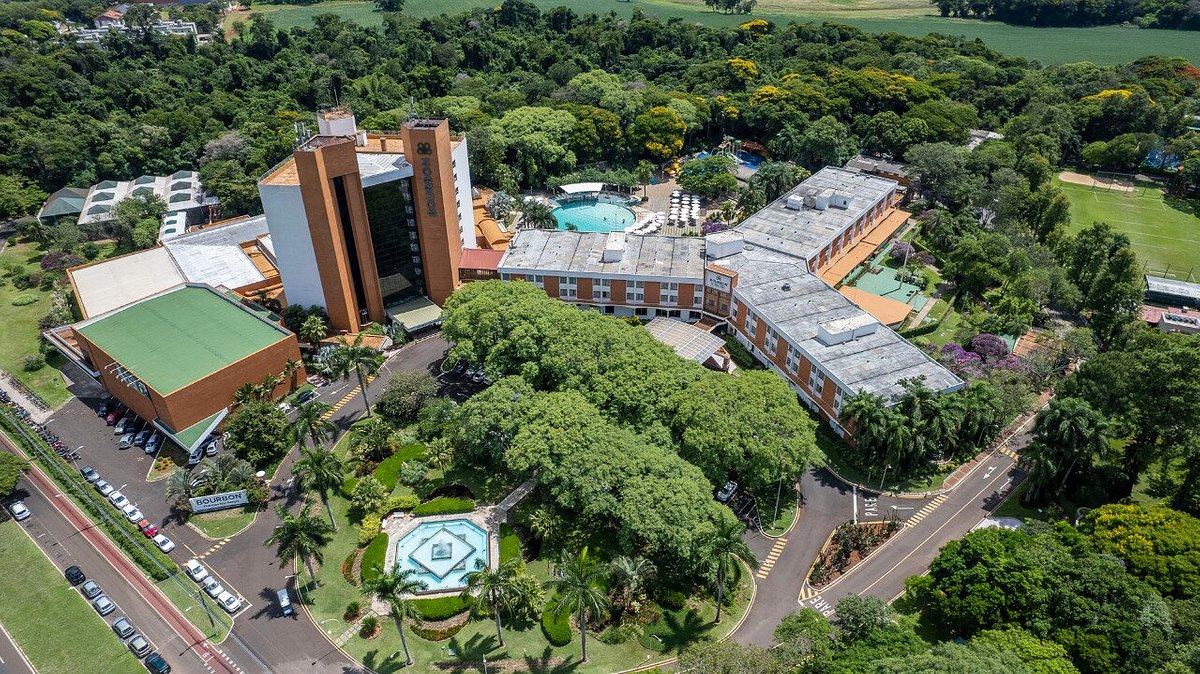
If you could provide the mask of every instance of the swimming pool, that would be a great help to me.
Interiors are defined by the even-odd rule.
[[[396,543],[395,563],[402,569],[414,571],[413,578],[426,582],[426,593],[464,588],[467,584],[465,576],[476,569],[478,560],[488,564],[488,533],[468,520],[451,520],[446,521],[422,523]]]
[[[552,211],[558,223],[558,229],[562,230],[569,229],[572,224],[577,231],[592,232],[620,231],[634,223],[635,215],[628,207],[597,200],[580,200],[560,205]]]

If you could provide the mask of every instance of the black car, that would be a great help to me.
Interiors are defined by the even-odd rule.
[[[110,402],[106,401],[102,402],[97,411],[97,417],[106,417],[111,410]]]
[[[64,571],[64,575],[71,585],[76,586],[82,583],[86,580],[86,576],[78,566],[73,565],[68,567]]]
[[[151,429],[147,427],[137,433],[133,444],[138,447],[145,447],[152,433]]]
[[[156,674],[170,674],[171,668],[164,658],[156,652],[152,652],[145,657],[145,664],[148,669]]]
[[[310,390],[305,391],[298,395],[294,402],[294,405],[298,406],[314,398],[315,394],[314,390],[310,389]]]

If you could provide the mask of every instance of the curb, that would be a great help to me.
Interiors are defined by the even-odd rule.
[[[759,533],[766,538],[775,540],[783,537],[789,534],[796,526],[800,519],[799,515],[802,507],[800,495],[800,487],[799,482],[792,486],[796,493],[795,504],[795,509],[790,526],[779,534],[768,534],[760,525]]]

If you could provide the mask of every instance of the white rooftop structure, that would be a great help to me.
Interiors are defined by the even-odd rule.
[[[412,166],[405,160],[405,155],[397,153],[368,153],[361,152],[356,153],[363,187],[365,188],[413,176]]]
[[[665,317],[656,317],[646,324],[647,331],[660,342],[670,347],[681,357],[703,364],[724,346],[723,339],[691,324]]]
[[[594,193],[603,191],[604,183],[600,182],[587,182],[585,183],[577,183],[561,185],[559,189],[568,194]]]
[[[156,247],[69,270],[68,274],[75,291],[77,301],[85,317],[97,316],[182,284],[186,279],[176,266],[166,248]]]
[[[745,220],[736,229],[747,243],[807,260],[811,259],[869,210],[882,204],[899,185],[896,181],[838,168],[826,167],[814,174],[780,198]]]
[[[698,237],[625,236],[621,233],[585,232],[554,230],[526,229],[514,236],[499,266],[509,273],[535,274],[545,272],[575,272],[586,275],[612,274],[627,278],[702,278],[704,263],[704,240]]]
[[[201,283],[216,287],[236,288],[267,279],[243,250],[241,243],[258,240],[260,248],[273,263],[265,216],[259,215],[187,233],[165,240],[160,246],[67,270],[80,308],[85,317],[96,316],[140,300],[184,283]]]
[[[163,199],[169,211],[185,211],[203,206],[205,202],[199,174],[194,171],[183,170],[168,176],[156,176],[144,175],[132,181],[105,181],[95,184],[89,189],[78,222],[83,225],[106,221],[113,219],[115,205],[127,198],[144,194],[153,194]]]

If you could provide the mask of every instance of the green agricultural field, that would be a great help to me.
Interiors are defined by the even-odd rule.
[[[1200,218],[1195,201],[1187,202],[1164,196],[1163,191],[1155,187],[1138,187],[1136,192],[1126,193],[1061,182],[1056,178],[1057,184],[1064,190],[1071,204],[1071,231],[1077,231],[1097,221],[1103,221],[1129,237],[1137,254],[1151,271],[1162,273],[1170,266],[1172,276],[1185,277],[1194,266],[1200,274]]]
[[[662,0],[533,0],[542,10],[564,5],[580,13],[613,13],[626,18],[636,9],[658,18],[676,17],[711,26],[736,25],[755,17],[778,23],[794,21],[835,21],[853,25],[870,32],[896,32],[917,37],[936,32],[983,40],[988,46],[1005,53],[1049,63],[1088,61],[1099,63],[1127,62],[1146,55],[1181,56],[1200,64],[1200,42],[1191,31],[1147,30],[1116,26],[1088,28],[1033,28],[981,21],[943,18],[935,14],[931,5],[920,0],[762,0],[753,15],[729,15],[709,11],[700,1]],[[254,5],[253,11],[268,14],[280,29],[311,25],[312,16],[332,12],[346,19],[368,25],[381,25],[382,17],[371,1],[351,0],[306,5]],[[499,5],[499,0],[459,0],[450,4],[433,0],[407,0],[404,11],[409,16],[422,17]],[[228,23],[246,16],[241,14],[231,16]]]

